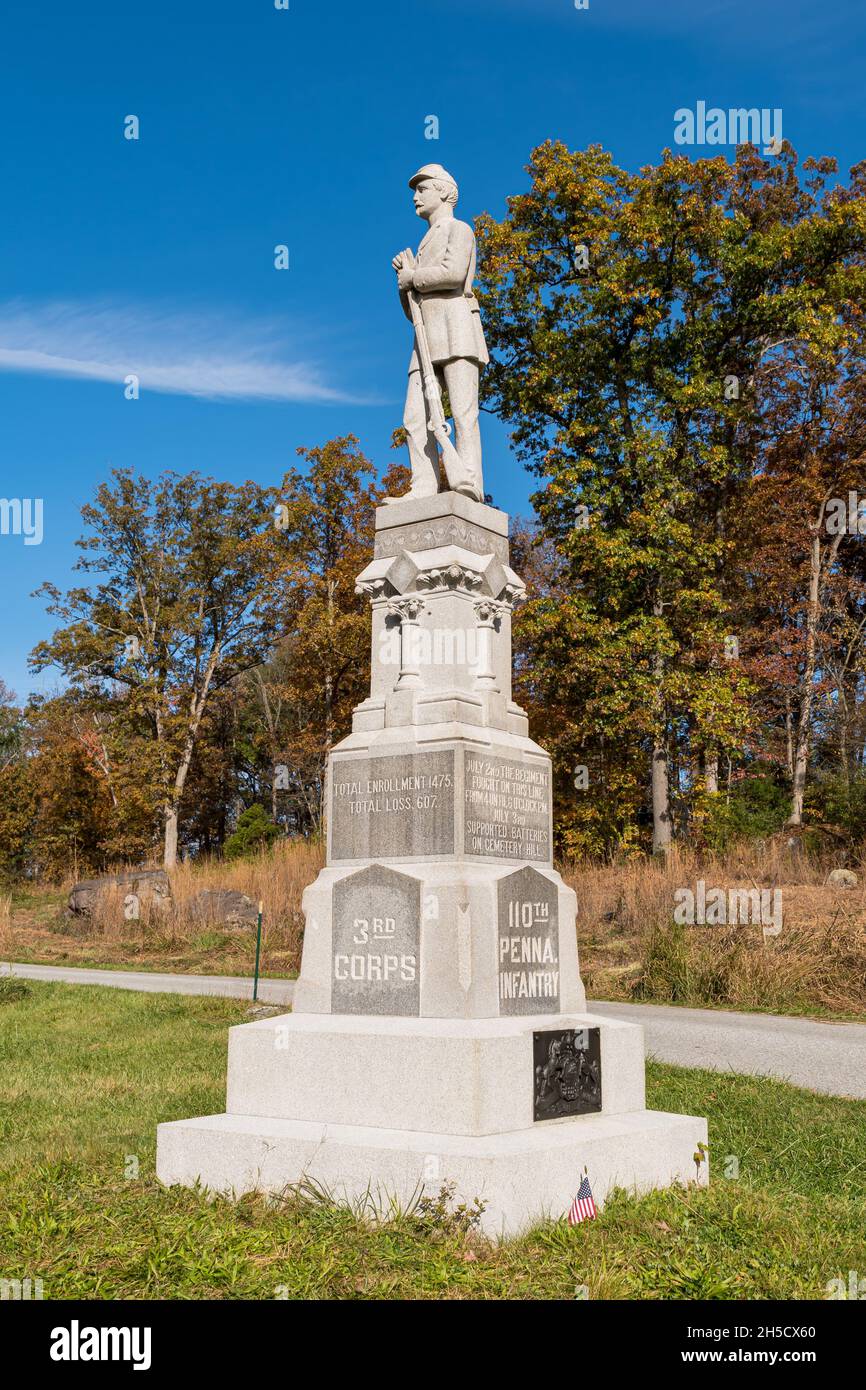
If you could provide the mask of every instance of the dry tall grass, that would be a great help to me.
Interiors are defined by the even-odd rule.
[[[101,939],[107,946],[136,945],[139,955],[157,960],[210,964],[229,971],[234,967],[247,971],[255,933],[254,924],[232,926],[219,921],[215,913],[205,914],[194,910],[194,898],[205,889],[240,892],[263,907],[263,972],[291,972],[299,967],[304,925],[300,902],[304,888],[314,880],[324,862],[323,849],[316,843],[286,841],[249,859],[234,861],[205,860],[182,863],[169,872],[171,900],[158,900],[143,892],[139,898],[138,915],[131,918],[125,905],[130,887],[114,885],[101,892],[91,915],[67,924],[78,939]],[[114,872],[125,872],[121,865]]]
[[[249,859],[226,862],[214,859],[182,864],[170,871],[171,899],[161,901],[141,891],[136,916],[128,908],[129,884],[104,887],[90,916],[72,916],[64,906],[75,879],[57,885],[26,885],[9,899],[0,899],[0,958],[6,960],[40,960],[51,963],[151,966],[155,969],[196,970],[217,974],[250,974],[256,943],[256,923],[232,924],[219,921],[217,913],[195,910],[195,899],[202,891],[237,891],[263,906],[263,951],[260,970],[265,974],[293,974],[299,968],[303,941],[302,893],[324,864],[324,851],[317,842],[286,841]],[[131,873],[131,866],[114,865],[111,874]]]
[[[192,901],[205,888],[242,892],[256,903],[262,902],[263,921],[266,925],[271,943],[300,954],[304,925],[301,903],[302,892],[316,877],[324,861],[323,849],[319,844],[299,840],[282,842],[271,851],[263,851],[247,860],[183,863],[170,873],[174,910],[171,915],[175,932],[182,936],[198,935],[207,923],[192,914]]]
[[[666,862],[643,860],[608,865],[565,865],[562,873],[578,894],[578,938],[582,970],[590,998],[646,999],[737,1008],[866,1016],[866,854],[860,855],[858,887],[847,891],[826,884],[832,860],[809,859],[781,836],[762,844],[741,844],[724,855],[702,855],[675,848]],[[185,863],[171,872],[172,903],[161,908],[143,898],[139,920],[125,918],[123,887],[106,892],[92,918],[69,919],[53,907],[54,926],[0,900],[0,954],[5,959],[69,960],[75,963],[148,964],[157,968],[250,974],[254,957],[255,929],[249,926],[232,927],[205,920],[191,911],[194,897],[203,889],[238,890],[263,907],[262,972],[287,975],[299,969],[303,936],[302,893],[323,866],[323,847],[298,840],[281,844],[246,861]],[[701,877],[708,887],[781,890],[783,923],[779,936],[766,938],[760,925],[676,926],[674,916],[676,889],[694,888]]]
[[[0,958],[6,959],[8,955],[8,946],[11,940],[12,914],[12,894],[0,893]]]
[[[623,865],[569,866],[564,873],[579,898],[578,932],[582,970],[590,997],[659,1000],[736,1008],[864,1014],[866,1010],[866,867],[861,856],[858,887],[846,890],[826,884],[830,863],[806,857],[781,836],[762,845],[743,843],[724,855],[701,855],[675,848],[666,862],[641,860]],[[777,936],[765,936],[761,925],[679,926],[673,921],[677,889],[695,889],[700,878],[708,888],[781,890],[782,930]]]

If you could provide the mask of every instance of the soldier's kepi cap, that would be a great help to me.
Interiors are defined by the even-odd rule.
[[[441,164],[429,164],[421,167],[409,181],[409,187],[413,189],[424,179],[428,179],[445,182],[457,189],[456,181]]]

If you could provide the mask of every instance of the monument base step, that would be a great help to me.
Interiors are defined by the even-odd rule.
[[[565,1216],[587,1169],[597,1207],[615,1186],[638,1193],[697,1180],[693,1154],[699,1142],[707,1142],[707,1123],[701,1118],[651,1111],[614,1115],[594,1114],[548,1121],[521,1130],[480,1137],[326,1124],[237,1114],[222,1114],[165,1123],[158,1127],[157,1176],[165,1185],[201,1185],[214,1194],[238,1196],[251,1191],[275,1193],[309,1179],[339,1202],[361,1203],[371,1215],[409,1206],[422,1191],[435,1197],[446,1184],[454,1186],[454,1201],[486,1203],[480,1228],[491,1237],[514,1237],[545,1219]],[[697,1181],[708,1182],[708,1164],[703,1163]]]
[[[494,1019],[439,1019],[382,1017],[375,1015],[286,1014],[231,1028],[229,1038],[226,1112],[329,1124],[478,1136],[519,1131],[533,1123],[534,1038],[538,1033],[554,1036],[556,1030],[595,1030],[600,1044],[601,1104],[584,1108],[605,1113],[631,1113],[645,1109],[644,1033],[640,1026],[586,1013],[528,1015]]]

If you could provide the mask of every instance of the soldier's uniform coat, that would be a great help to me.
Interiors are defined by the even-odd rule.
[[[436,222],[428,231],[419,245],[414,268],[414,287],[418,296],[433,364],[442,364],[457,358],[465,358],[482,365],[490,361],[481,324],[479,307],[472,290],[476,266],[475,234],[469,225],[451,217]],[[408,372],[420,370],[417,351],[413,349]],[[411,319],[407,298],[402,294],[404,312]]]

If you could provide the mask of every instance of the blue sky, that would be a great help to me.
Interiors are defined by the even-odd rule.
[[[32,592],[43,580],[69,585],[82,506],[111,468],[200,470],[220,478],[277,482],[301,446],[353,431],[383,471],[391,433],[400,420],[410,333],[395,296],[391,255],[420,236],[406,180],[422,162],[442,162],[461,182],[460,215],[503,214],[505,197],[525,186],[524,166],[533,146],[551,135],[576,148],[601,141],[626,168],[654,161],[673,138],[675,109],[696,104],[783,108],[783,132],[802,155],[835,154],[843,169],[866,155],[866,10],[860,0],[591,0],[586,11],[567,0],[295,0],[285,12],[268,0],[151,0],[141,6],[83,0],[4,0],[0,32],[0,178],[0,498],[43,498],[43,541],[28,547],[20,535],[0,535],[0,674],[19,695],[52,687],[57,676],[28,674],[26,654],[52,624]],[[533,483],[511,454],[503,427],[484,417],[485,482],[500,507],[526,512]],[[123,377],[138,369],[143,382],[139,401],[124,400]],[[289,246],[290,270],[274,270],[273,247]],[[124,117],[139,116],[140,140],[124,140]],[[439,140],[425,140],[425,117],[439,118]]]

